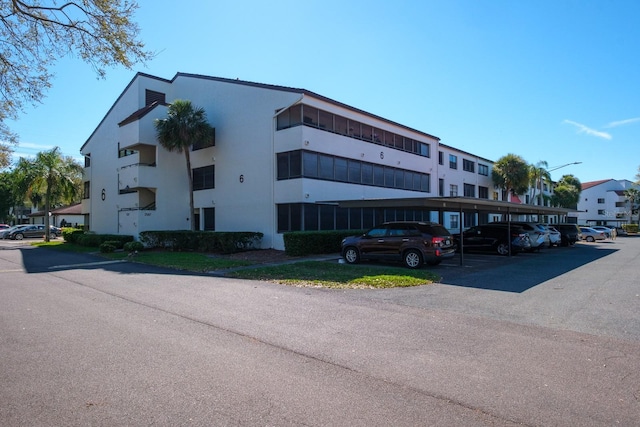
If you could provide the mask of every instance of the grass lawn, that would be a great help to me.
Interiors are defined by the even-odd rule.
[[[302,261],[273,266],[260,266],[248,268],[239,268],[256,265],[249,261],[229,259],[221,255],[212,256],[208,254],[189,252],[142,251],[132,257],[126,252],[105,253],[100,255],[113,260],[128,259],[133,262],[197,272],[206,272],[230,269],[224,276],[243,279],[267,281],[294,286],[321,287],[343,289],[385,288],[419,286],[440,281],[440,276],[431,272],[427,268],[412,270],[399,266],[380,264],[361,264],[357,265],[341,264],[334,261]],[[98,252],[98,248],[89,248],[64,242],[60,239],[49,242],[36,242],[31,245],[72,252]]]

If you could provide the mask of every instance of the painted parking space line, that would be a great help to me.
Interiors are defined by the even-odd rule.
[[[70,268],[89,267],[96,266],[107,265],[126,262],[126,260],[110,260],[112,261],[107,261],[93,262],[73,264],[62,265],[58,265],[47,267],[50,269],[65,269]]]

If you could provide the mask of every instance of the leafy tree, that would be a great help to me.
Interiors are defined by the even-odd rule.
[[[58,146],[51,150],[38,153],[34,160],[21,159],[17,167],[20,172],[29,197],[35,193],[44,194],[45,211],[45,240],[50,241],[50,221],[48,213],[55,204],[62,203],[68,203],[76,198],[78,193],[77,179],[83,175],[83,167],[70,157],[63,157]]]
[[[528,190],[529,178],[529,166],[523,158],[514,154],[508,154],[495,161],[492,171],[492,180],[495,185],[511,194],[523,194]]]
[[[9,212],[11,208],[15,206],[16,202],[16,195],[13,184],[13,173],[9,171],[0,172],[0,223],[11,223]]]
[[[575,176],[568,174],[570,175],[563,175],[554,189],[554,193],[552,197],[552,204],[559,207],[576,209],[580,199],[580,195],[582,190],[582,184]]]
[[[190,147],[194,144],[213,139],[214,128],[207,123],[205,110],[198,107],[194,107],[190,101],[186,100],[176,100],[168,107],[167,118],[161,119],[156,119],[154,123],[159,143],[166,149],[171,152],[175,151],[179,153],[184,152],[185,156],[189,187],[189,196],[190,222],[191,230],[195,230],[194,215],[193,182],[190,157]]]
[[[45,92],[50,88],[53,75],[50,69],[60,57],[75,54],[91,65],[100,77],[104,77],[106,67],[122,65],[130,69],[136,62],[143,62],[153,57],[152,53],[144,50],[144,44],[138,40],[139,28],[132,18],[139,5],[134,1],[122,0],[94,0],[72,1],[59,3],[54,0],[0,0],[0,141],[9,142],[0,144],[0,167],[6,167],[11,153],[11,145],[17,143],[17,135],[11,132],[5,121],[9,119],[16,119],[25,102],[34,105],[42,101]]]
[[[633,212],[636,208],[635,202],[640,201],[640,190],[636,188],[632,187],[624,190],[624,194],[626,198],[629,203],[629,213],[630,223],[633,223],[632,218],[633,220]],[[640,216],[639,218],[639,224],[640,222]]]
[[[542,191],[544,183],[550,184],[551,180],[551,176],[547,169],[549,164],[545,161],[539,161],[538,163],[529,165],[529,176],[530,198],[530,204],[533,205],[537,195],[536,193],[539,189],[540,194],[544,196]]]

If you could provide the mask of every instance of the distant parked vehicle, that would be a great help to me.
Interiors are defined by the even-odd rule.
[[[3,237],[14,240],[21,240],[25,238],[40,238],[44,237],[46,229],[44,225],[22,225],[5,231]],[[56,227],[50,226],[50,238],[56,239],[58,235],[61,235],[61,230]]]
[[[510,224],[520,226],[529,234],[529,238],[531,245],[530,251],[539,250],[546,247],[550,246],[548,231],[543,227],[536,223],[531,222],[517,221],[511,221]],[[505,221],[499,221],[489,224],[500,224],[505,225],[509,223]]]
[[[509,255],[509,242],[511,242],[511,253],[514,254],[531,248],[531,244],[528,233],[522,227],[514,225],[508,227],[502,224],[497,224],[491,223],[471,227],[463,232],[462,243],[459,234],[455,234],[454,238],[457,242],[457,247],[466,251],[487,251],[494,252],[501,255]]]
[[[590,227],[579,227],[582,234],[582,239],[587,241],[590,242],[594,242],[597,240],[605,240],[606,236],[604,232],[596,230]]]
[[[597,225],[595,226],[590,226],[592,229],[603,232],[607,238],[611,238],[613,233],[613,231],[612,227],[603,226],[599,226]]]
[[[10,228],[10,226],[6,224],[0,224],[0,230],[4,230]]]
[[[26,226],[26,225],[22,224],[24,225],[15,225],[10,227],[6,229],[0,230],[0,238],[4,239],[9,238],[9,234]]]
[[[582,237],[580,229],[576,224],[564,223],[560,223],[551,225],[558,230],[561,234],[561,246],[567,246],[574,245],[578,241],[582,240]]]
[[[549,235],[549,240],[550,246],[560,246],[562,242],[561,233],[556,229],[553,226],[544,224],[538,224],[543,227],[548,231]]]

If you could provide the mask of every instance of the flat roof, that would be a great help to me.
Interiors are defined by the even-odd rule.
[[[436,209],[442,211],[478,211],[495,213],[549,215],[565,215],[570,212],[577,212],[577,210],[573,209],[532,205],[467,197],[421,197],[417,198],[368,199],[334,201],[339,207],[352,208],[364,207],[371,208],[427,208]]]

